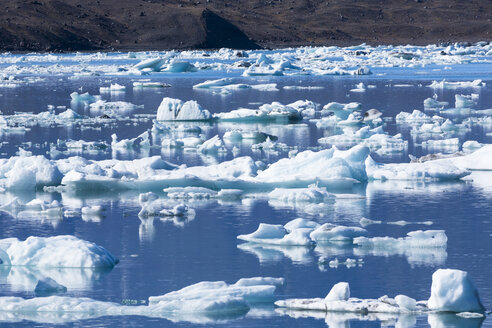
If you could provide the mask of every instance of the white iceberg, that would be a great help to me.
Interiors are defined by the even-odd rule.
[[[428,301],[428,309],[436,311],[461,312],[483,312],[484,308],[480,301],[477,289],[476,288],[466,272],[460,270],[446,269],[440,269],[433,273],[432,279],[431,296]]]
[[[74,236],[64,235],[52,237],[28,237],[25,241],[21,241],[15,238],[9,238],[0,240],[0,257],[2,257],[3,265],[59,268],[112,268],[118,263],[118,259],[113,256],[104,248],[93,243],[78,238]]]
[[[164,97],[157,111],[157,121],[186,121],[203,120],[207,120],[211,119],[211,115],[209,111],[204,109],[195,101],[190,101],[184,102],[178,99]]]
[[[404,295],[398,295],[394,298],[384,296],[377,299],[364,299],[350,298],[350,292],[348,284],[344,283],[336,284],[329,293],[326,298],[298,299],[294,299],[280,300],[275,302],[275,306],[292,309],[299,310],[331,312],[353,312],[366,314],[371,313],[402,313],[425,314],[433,312],[483,312],[484,310],[474,286],[467,276],[467,273],[459,270],[445,269],[440,269],[434,273],[431,289],[432,295],[428,302],[423,301],[417,302],[413,299]]]

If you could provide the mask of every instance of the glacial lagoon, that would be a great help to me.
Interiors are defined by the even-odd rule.
[[[120,261],[114,267],[98,268],[0,264],[0,298],[13,296],[28,299],[46,297],[35,291],[38,281],[50,278],[66,288],[66,292],[53,292],[61,297],[82,298],[124,306],[125,310],[50,311],[0,310],[1,326],[136,326],[141,327],[223,325],[238,327],[279,326],[340,327],[492,327],[491,317],[466,318],[450,313],[348,313],[288,310],[274,306],[274,300],[325,297],[336,282],[349,282],[351,296],[364,299],[403,294],[420,301],[429,299],[433,272],[442,267],[466,271],[476,287],[486,311],[491,311],[492,291],[490,285],[492,233],[491,223],[492,166],[486,144],[492,143],[492,46],[483,43],[468,47],[456,44],[451,46],[405,47],[300,48],[275,51],[161,52],[45,55],[41,54],[2,54],[0,58],[1,162],[0,169],[0,249],[5,239],[70,235],[103,247]],[[282,225],[299,218],[323,224],[365,228],[367,237],[402,237],[415,230],[443,230],[448,239],[444,247],[395,247],[365,248],[349,242],[295,244],[249,243],[236,238],[254,232],[260,224]],[[203,281],[225,281],[228,285],[249,277],[282,277],[271,299],[236,307],[224,301],[225,311],[186,311],[186,303],[172,310],[136,310],[149,304],[148,297],[162,295]],[[192,110],[208,110],[212,119],[155,122],[159,107],[172,108],[163,98],[197,101]],[[455,155],[460,152],[465,161],[439,159],[444,165],[418,159],[431,154]],[[241,107],[253,110],[232,120],[220,119],[220,113],[229,113]],[[370,121],[357,117],[374,108],[383,114]],[[206,81],[216,81],[211,89],[195,87]],[[303,162],[300,154],[309,150],[314,159]],[[297,197],[291,188],[301,188],[307,193]],[[424,106],[425,99],[435,99],[433,107]],[[156,58],[161,60],[153,65],[139,65]],[[274,188],[286,188],[277,195],[271,195]],[[481,157],[466,157],[482,149]],[[292,159],[277,170],[280,160]],[[326,157],[314,158],[317,152],[326,152]],[[313,190],[321,192],[319,197],[311,197]],[[325,149],[338,148],[332,155]]]

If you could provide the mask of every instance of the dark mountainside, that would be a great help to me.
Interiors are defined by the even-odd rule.
[[[422,44],[462,41],[489,41],[492,36],[492,0],[333,0],[329,1],[315,0],[195,0],[191,1],[175,0],[10,0],[5,2],[0,15],[0,49],[11,51],[64,51],[87,50],[154,50],[227,47],[251,49],[261,47],[271,48],[308,45],[355,45],[364,42],[374,45],[383,44]]]

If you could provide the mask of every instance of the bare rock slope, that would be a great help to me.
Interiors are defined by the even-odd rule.
[[[0,12],[0,50],[38,51],[111,50],[151,50],[230,47],[235,48],[281,47],[305,45],[352,45],[364,42],[371,44],[423,44],[452,41],[488,41],[492,36],[492,0],[393,0],[251,0],[203,0],[11,0],[4,3],[4,10]]]

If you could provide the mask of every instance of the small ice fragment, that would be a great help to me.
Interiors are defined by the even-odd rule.
[[[359,222],[362,227],[365,227],[369,225],[377,224],[381,224],[383,222],[379,220],[374,220],[368,219],[364,217],[362,218],[361,218]]]

